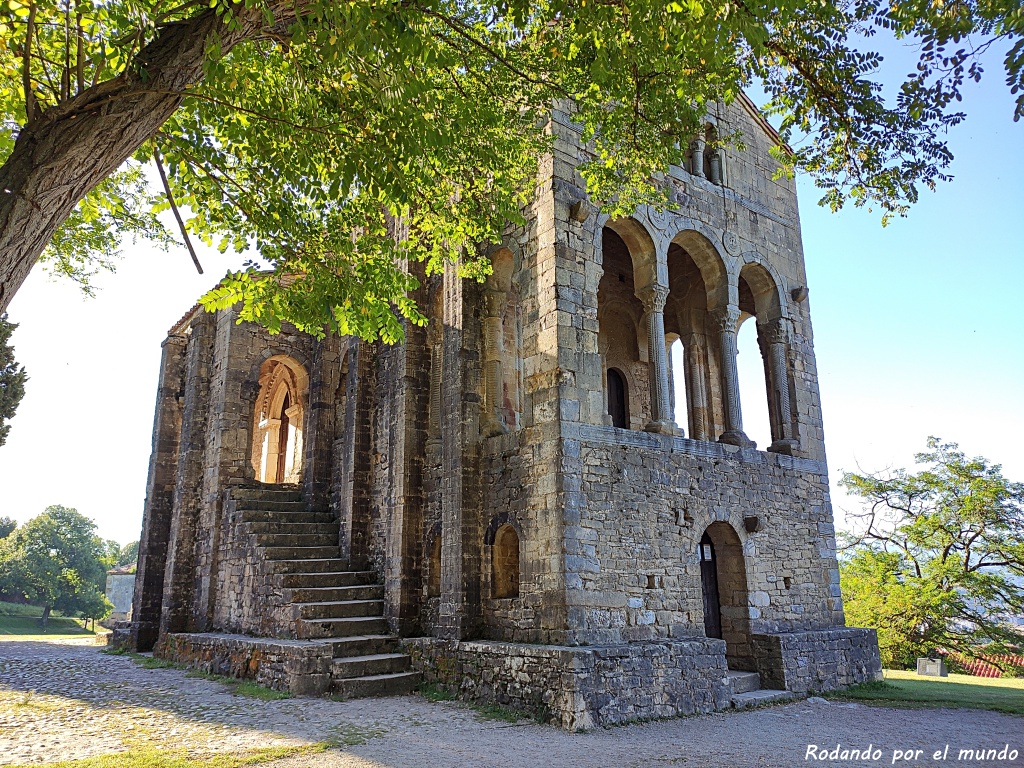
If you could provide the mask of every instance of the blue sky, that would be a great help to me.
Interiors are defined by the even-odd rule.
[[[1024,321],[1019,294],[1024,286],[1024,122],[1013,124],[1011,99],[994,56],[981,85],[968,87],[964,107],[970,118],[951,134],[954,181],[924,194],[909,216],[882,229],[878,212],[849,209],[835,215],[815,204],[819,195],[808,178],[799,179],[803,235],[830,471],[834,482],[840,471],[910,465],[930,434],[960,443],[964,450],[1002,464],[1008,477],[1024,481]],[[95,519],[103,536],[125,542],[138,538],[144,498],[161,342],[169,328],[234,260],[207,249],[200,254],[208,275],[197,276],[183,248],[167,253],[128,243],[119,272],[101,278],[98,299],[84,299],[73,285],[49,281],[37,268],[11,304],[10,319],[21,324],[12,341],[31,378],[6,445],[0,448],[0,513],[24,521],[51,504],[70,506]],[[761,366],[752,333],[740,335],[740,365],[745,427],[761,447],[768,445]],[[837,519],[855,503],[838,493],[834,498]]]

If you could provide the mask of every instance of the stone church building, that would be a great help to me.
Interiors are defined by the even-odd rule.
[[[773,178],[775,133],[749,102],[740,99],[707,130],[745,135],[743,151],[694,142],[687,167],[673,167],[664,177],[676,206],[664,212],[642,208],[632,218],[608,219],[589,203],[577,170],[587,152],[566,113],[553,112],[554,149],[544,159],[526,221],[489,250],[494,272],[483,284],[460,280],[453,269],[423,280],[415,298],[430,319],[426,328],[407,325],[405,343],[389,346],[336,335],[319,340],[290,328],[275,336],[227,311],[192,310],[172,327],[164,344],[132,623],[118,631],[116,641],[205,669],[307,694],[368,695],[409,691],[422,680],[437,682],[467,699],[503,703],[575,729],[718,709],[877,679],[881,669],[874,632],[844,626],[795,183]],[[742,323],[755,323],[763,361],[773,442],[757,447],[745,436],[737,375],[737,332]],[[686,404],[673,402],[679,380]]]

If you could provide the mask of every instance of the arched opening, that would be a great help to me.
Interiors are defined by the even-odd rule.
[[[520,588],[520,546],[519,537],[514,527],[509,524],[504,524],[496,531],[494,541],[492,554],[493,572],[492,585],[494,598],[515,598],[519,596]]]
[[[740,395],[742,405],[744,430],[748,437],[759,446],[768,447],[771,443],[771,428],[769,412],[769,397],[766,377],[765,364],[759,344],[756,323],[747,317],[741,322],[737,335],[737,351],[736,358]]]
[[[741,400],[745,407],[745,422],[749,436],[772,451],[791,453],[797,445],[794,435],[792,405],[794,399],[788,361],[788,324],[782,315],[781,299],[778,287],[768,270],[756,263],[747,263],[741,270],[738,282],[738,294],[741,323],[737,339],[737,365]],[[751,317],[756,318],[754,323],[744,322]]]
[[[429,563],[428,584],[427,596],[431,598],[440,596],[441,592],[441,547],[442,543],[440,534],[436,534],[431,547],[431,553]]]
[[[626,381],[622,373],[615,369],[608,369],[607,374],[608,400],[608,412],[611,418],[613,426],[625,429],[629,427],[628,390]]]
[[[646,288],[656,281],[656,267],[653,241],[639,223],[631,219],[622,219],[611,222],[602,229],[601,249],[603,274],[598,287],[598,350],[601,355],[605,377],[606,412],[614,425],[624,428],[642,429],[652,414],[650,378],[653,374],[650,366],[647,333],[642,320],[645,315],[644,306],[637,294],[638,289]],[[622,384],[624,421],[617,422],[611,401],[619,392],[612,393],[611,387]],[[618,377],[610,375],[613,369]]]
[[[289,356],[279,355],[267,359],[260,368],[259,380],[260,388],[254,412],[253,437],[251,460],[256,479],[265,483],[297,483],[301,479],[303,447],[304,397],[308,384],[308,376],[302,365]]]
[[[705,635],[709,637],[722,639],[721,614],[720,595],[718,585],[714,547],[714,543],[706,531],[701,539],[699,547]]]
[[[684,230],[674,237],[667,254],[669,290],[665,314],[666,339],[678,339],[670,349],[671,373],[676,395],[675,411],[677,424],[684,425],[690,438],[701,440],[714,440],[721,431],[722,415],[714,413],[717,394],[717,368],[711,369],[712,362],[718,353],[718,338],[708,312],[728,302],[728,279],[723,261],[707,237],[695,230]]]
[[[704,602],[704,623],[707,636],[725,640],[727,647],[726,656],[731,669],[754,670],[750,641],[750,612],[748,598],[746,573],[742,545],[736,532],[728,523],[716,522],[706,529],[698,545],[701,568],[701,583]]]

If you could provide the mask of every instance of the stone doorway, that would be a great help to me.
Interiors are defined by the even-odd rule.
[[[705,633],[708,637],[722,639],[721,612],[714,548],[714,543],[706,531],[700,542],[700,561]]]
[[[754,671],[750,637],[750,615],[745,564],[742,543],[737,533],[727,522],[715,522],[707,528],[699,541],[705,632],[708,637],[715,637],[725,640],[727,645],[726,655],[730,669]]]

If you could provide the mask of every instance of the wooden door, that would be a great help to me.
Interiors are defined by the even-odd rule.
[[[721,639],[722,635],[720,602],[714,545],[709,535],[705,532],[700,543],[700,559],[705,631],[706,636]]]

